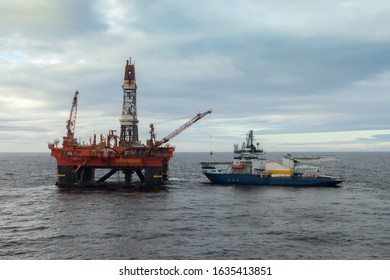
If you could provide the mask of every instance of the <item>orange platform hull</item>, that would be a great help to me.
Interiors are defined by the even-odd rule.
[[[65,138],[63,147],[58,147],[53,144],[49,144],[49,149],[51,149],[51,156],[57,159],[58,175],[58,187],[64,187],[87,186],[103,182],[117,172],[121,172],[125,174],[125,178],[124,183],[131,184],[131,177],[133,173],[137,174],[141,182],[145,185],[161,185],[164,181],[168,179],[168,162],[173,157],[174,147],[150,147],[142,145],[134,147],[125,147],[115,146],[111,147],[104,145],[79,145],[76,143],[68,143]],[[95,178],[95,169],[108,169],[109,171],[106,175],[100,178]]]

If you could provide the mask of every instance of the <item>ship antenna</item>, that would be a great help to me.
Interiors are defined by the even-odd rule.
[[[213,155],[212,146],[213,146],[212,131],[213,131],[212,128],[212,124],[210,119],[210,126],[209,124],[210,132],[210,150],[209,154],[210,156]]]

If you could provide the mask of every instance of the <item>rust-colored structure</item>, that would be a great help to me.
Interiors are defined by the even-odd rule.
[[[135,76],[135,66],[131,61],[127,61],[125,68],[123,87],[123,100],[122,113],[119,120],[121,125],[120,136],[116,135],[116,130],[110,130],[107,136],[100,135],[99,139],[94,135],[89,144],[80,144],[75,137],[76,118],[77,114],[78,90],[74,96],[70,116],[67,122],[67,134],[63,138],[62,146],[58,146],[60,141],[56,140],[48,145],[52,156],[57,159],[58,181],[58,187],[73,187],[94,186],[104,182],[113,175],[119,172],[124,174],[122,182],[126,185],[130,185],[132,181],[132,176],[135,172],[143,186],[150,186],[161,185],[168,177],[168,164],[173,155],[175,148],[164,144],[188,127],[211,112],[211,110],[198,114],[180,127],[169,134],[160,141],[156,140],[153,123],[150,127],[150,139],[143,145],[139,139],[138,134],[138,125],[136,99],[137,86]],[[95,178],[98,173],[103,175],[99,178]]]

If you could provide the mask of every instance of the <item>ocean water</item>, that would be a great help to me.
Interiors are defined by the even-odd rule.
[[[206,160],[226,160],[232,158],[230,153],[215,154],[212,158],[206,153],[176,153],[170,164],[170,181],[163,191],[134,191],[126,189],[101,189],[61,190],[56,187],[56,161],[47,154],[18,154],[2,153],[0,159],[0,259],[252,259],[390,259],[390,153],[340,153],[341,162],[338,166],[345,181],[340,188],[312,188],[245,186],[217,186],[210,184],[202,174],[199,162]],[[269,153],[270,158],[278,158],[283,154]]]

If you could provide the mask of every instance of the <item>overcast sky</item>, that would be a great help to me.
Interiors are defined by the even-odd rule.
[[[48,152],[47,143],[66,134],[65,122],[69,116],[72,99],[76,89],[80,90],[76,132],[76,137],[87,140],[94,133],[107,135],[109,128],[120,131],[119,118],[121,113],[123,96],[122,87],[124,66],[129,57],[135,60],[138,90],[137,99],[140,138],[144,143],[148,137],[149,124],[154,123],[158,139],[162,138],[199,112],[212,108],[213,112],[180,134],[170,142],[179,151],[231,151],[234,143],[242,143],[248,130],[252,129],[266,151],[390,151],[390,1],[368,1],[313,0],[289,1],[228,1],[138,1],[116,0],[83,1],[75,0],[0,0],[0,152]]]

